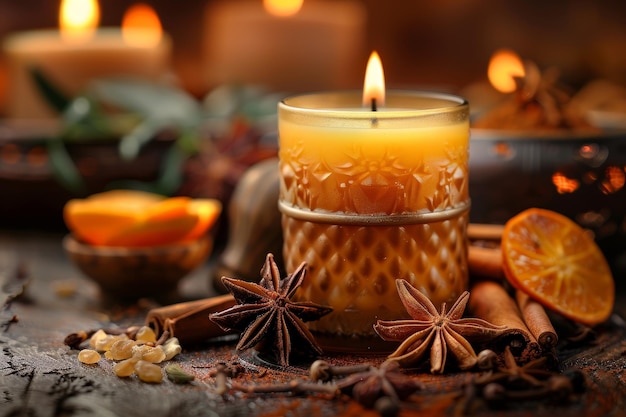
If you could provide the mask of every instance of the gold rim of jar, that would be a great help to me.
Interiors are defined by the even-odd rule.
[[[469,120],[469,103],[463,98],[452,94],[421,91],[387,90],[385,106],[379,106],[377,111],[372,111],[362,104],[361,91],[353,91],[325,92],[304,94],[287,97],[280,101],[278,106],[280,117],[302,124],[319,125],[322,120],[324,125],[342,127],[348,120],[350,128],[371,128],[373,121],[380,127],[404,128],[403,120],[411,120],[411,126],[415,127],[415,120],[424,120],[424,126],[448,125]]]
[[[279,209],[283,214],[295,219],[316,223],[320,223],[363,226],[385,226],[434,223],[452,219],[458,217],[469,210],[471,205],[469,199],[456,206],[433,212],[420,212],[393,214],[356,214],[332,212],[317,210],[313,211],[296,207],[286,203],[283,201],[279,201]]]

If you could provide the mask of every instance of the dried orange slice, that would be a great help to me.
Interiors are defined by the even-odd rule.
[[[161,222],[185,216],[189,214],[189,206],[192,200],[190,197],[173,197],[158,202],[149,206],[141,213],[142,217],[142,221],[149,222]]]
[[[549,210],[534,208],[523,211],[505,223],[502,239],[503,262],[505,275],[512,285],[549,308],[572,320],[591,326],[601,323],[609,317],[613,309],[615,294],[615,287],[610,268],[603,254],[589,233],[567,217]]]
[[[106,246],[127,247],[139,247],[160,246],[178,242],[183,240],[197,225],[199,221],[199,215],[188,213],[185,215],[157,221],[153,221],[141,220],[128,227],[121,230],[116,234],[112,236],[102,244]]]
[[[184,240],[188,241],[196,239],[207,232],[210,228],[217,220],[222,210],[222,205],[220,201],[215,199],[195,199],[190,202],[188,210],[198,216],[198,222],[192,231],[184,237]]]
[[[118,207],[125,207],[129,209],[141,209],[158,202],[165,200],[168,197],[158,194],[144,191],[136,190],[117,189],[93,194],[80,201],[91,202],[99,201],[113,204]]]
[[[65,204],[63,214],[64,220],[68,228],[82,241],[95,245],[101,245],[120,231],[136,223],[140,214],[152,206],[165,200],[164,196],[147,192],[130,190],[112,190],[91,195],[84,199],[72,199]]]
[[[216,220],[221,212],[221,204],[218,200],[208,199],[193,199],[186,197],[173,197],[157,204],[152,207],[130,227],[125,228],[115,235],[110,237],[104,244],[108,246],[136,247],[155,246],[184,241],[190,241],[198,238],[205,233]]]
[[[193,199],[189,197],[176,197],[168,198],[147,192],[128,190],[116,190],[95,194],[84,199],[69,200],[64,207],[64,218],[67,226],[80,240],[94,245],[130,247],[163,245],[196,239],[206,232],[217,219],[221,211],[221,202],[210,199]]]

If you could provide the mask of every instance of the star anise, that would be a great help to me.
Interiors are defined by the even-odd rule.
[[[417,391],[423,388],[423,384],[419,381],[405,374],[401,371],[398,363],[394,361],[386,361],[378,367],[371,366],[368,370],[352,374],[340,380],[335,384],[343,391],[348,391],[355,400],[367,407],[372,408],[378,399],[384,397],[388,397],[396,403],[407,398]]]
[[[430,348],[430,364],[432,373],[443,373],[447,358],[448,350],[453,354],[460,369],[465,370],[469,369],[476,365],[477,356],[468,339],[474,342],[485,342],[499,336],[506,327],[494,325],[484,320],[476,318],[461,318],[469,299],[469,292],[464,292],[453,305],[449,312],[446,312],[446,304],[442,303],[441,312],[438,312],[430,300],[423,294],[406,281],[401,279],[396,281],[397,290],[402,302],[412,319],[385,321],[379,320],[374,326],[375,331],[386,341],[402,341],[401,345],[388,358],[396,361],[403,367],[415,366],[425,355]]]
[[[545,380],[554,375],[554,373],[548,370],[548,357],[541,357],[531,361],[521,366],[517,364],[514,356],[509,346],[506,346],[503,356],[504,360],[504,366],[498,368],[496,372],[487,373],[476,379],[476,383],[483,386],[495,382],[501,383],[505,385],[509,388],[521,387],[526,388],[541,386]]]
[[[296,348],[303,353],[321,354],[322,350],[303,322],[315,320],[331,312],[331,308],[310,302],[294,302],[289,299],[302,283],[306,272],[306,263],[302,263],[293,273],[282,279],[272,253],[266,255],[266,260],[261,272],[262,278],[259,284],[226,277],[222,277],[222,282],[239,304],[220,312],[211,314],[208,317],[226,331],[234,329],[242,332],[237,348],[240,352],[256,346],[264,352],[275,354],[280,365],[287,367],[292,349]]]

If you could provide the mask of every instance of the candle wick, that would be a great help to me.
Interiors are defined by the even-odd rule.
[[[371,100],[371,108],[372,112],[376,112],[377,110],[377,106],[376,99],[374,96]],[[377,127],[378,123],[378,118],[376,117],[372,117],[371,121],[372,125],[372,127]]]

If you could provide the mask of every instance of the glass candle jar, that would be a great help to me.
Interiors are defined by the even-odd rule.
[[[374,337],[373,324],[379,319],[398,319],[408,317],[396,291],[395,279],[405,279],[426,294],[436,306],[456,299],[468,286],[466,229],[470,204],[468,186],[469,106],[464,99],[447,94],[389,91],[386,106],[373,111],[361,107],[361,97],[359,92],[318,93],[287,98],[279,104],[280,209],[282,213],[285,267],[292,272],[302,262],[307,262],[307,277],[294,298],[332,306],[333,312],[308,326],[314,332],[328,336]],[[323,342],[325,349],[334,348]]]

